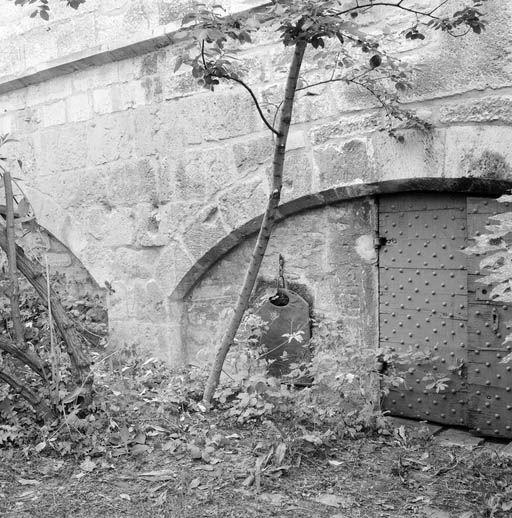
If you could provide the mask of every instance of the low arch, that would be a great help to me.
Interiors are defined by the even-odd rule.
[[[279,208],[275,223],[279,223],[294,214],[344,201],[384,194],[419,191],[428,192],[449,192],[496,197],[512,189],[512,180],[467,177],[457,178],[445,178],[421,177],[373,182],[369,183],[356,183],[332,188],[303,196],[284,203]],[[204,274],[220,259],[244,240],[259,231],[263,215],[259,214],[228,234],[202,256],[187,272],[178,283],[170,295],[170,302],[178,302],[182,300]]]

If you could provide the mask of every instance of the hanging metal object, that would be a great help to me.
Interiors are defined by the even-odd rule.
[[[284,258],[279,254],[279,269],[277,279],[277,287],[276,294],[272,296],[261,306],[258,313],[268,327],[262,334],[261,343],[265,351],[263,357],[269,361],[268,372],[271,376],[279,377],[290,372],[290,366],[295,363],[309,360],[311,356],[309,345],[310,338],[309,311],[309,304],[298,294],[288,289],[284,276]]]

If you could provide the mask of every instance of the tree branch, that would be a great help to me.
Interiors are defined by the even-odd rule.
[[[236,82],[244,87],[248,91],[251,96],[259,114],[264,123],[270,131],[276,135],[276,136],[280,136],[280,134],[268,121],[265,117],[260,106],[258,101],[254,93],[250,87],[243,81],[237,78],[227,75],[219,75],[216,77],[219,77],[230,80]]]
[[[13,324],[14,336],[19,348],[26,349],[27,345],[25,341],[24,332],[20,309],[20,289],[17,274],[14,214],[13,193],[11,176],[9,171],[4,169],[3,179],[4,183],[6,206],[6,228],[7,250],[8,268],[10,284],[10,294],[11,316]]]
[[[38,265],[28,258],[21,247],[16,246],[17,260],[17,265],[19,270],[34,287],[43,304],[48,305],[48,295],[51,297],[51,309],[55,323],[64,341],[67,351],[80,383],[85,383],[86,394],[90,396],[92,392],[92,384],[93,380],[90,369],[90,362],[87,356],[82,349],[82,339],[73,322],[62,305],[53,289],[48,293],[46,284],[43,273]],[[7,249],[7,242],[5,236],[5,230],[0,224],[0,246],[5,252]]]
[[[23,350],[17,345],[5,338],[0,337],[0,349],[8,353],[16,358],[26,365],[42,378],[46,380],[46,371],[48,367],[43,361],[38,354],[28,349]]]
[[[279,136],[279,132],[270,124],[263,113],[258,100],[252,89],[242,80],[238,78],[236,78],[229,74],[221,73],[217,71],[211,69],[209,65],[206,61],[205,56],[204,40],[202,40],[201,45],[201,56],[204,68],[207,73],[214,77],[222,78],[228,80],[234,81],[242,86],[248,91],[251,96],[260,117],[268,129],[277,136]]]
[[[444,2],[440,5],[434,9],[429,12],[424,12],[411,8],[406,7],[402,5],[403,0],[401,0],[397,3],[383,1],[373,2],[365,4],[358,4],[350,8],[340,11],[334,11],[333,14],[336,15],[341,16],[357,10],[369,9],[374,7],[381,6],[394,7],[400,9],[404,11],[409,12],[418,16],[425,16],[429,18],[439,20],[440,18],[432,14],[437,9],[442,6]]]
[[[5,382],[18,394],[26,400],[34,409],[39,416],[43,418],[45,422],[54,418],[54,413],[50,407],[46,404],[42,398],[23,385],[21,381],[4,371],[0,370],[0,380]]]

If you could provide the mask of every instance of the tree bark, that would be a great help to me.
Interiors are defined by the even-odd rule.
[[[11,388],[28,402],[34,409],[39,416],[46,422],[53,420],[55,415],[51,408],[45,403],[43,399],[22,384],[20,381],[4,371],[0,371],[0,381],[3,381],[8,384]]]
[[[23,350],[28,347],[25,341],[23,324],[22,323],[20,308],[20,289],[17,275],[16,252],[15,227],[14,214],[13,193],[11,176],[9,171],[4,170],[3,178],[4,184],[6,204],[6,231],[8,270],[10,282],[10,294],[11,316],[15,340],[19,348]]]
[[[28,349],[23,350],[16,344],[7,339],[0,337],[0,349],[12,355],[26,365],[42,378],[46,381],[48,366],[43,361],[39,355],[27,348]]]
[[[230,322],[221,343],[217,349],[215,358],[209,374],[203,396],[203,402],[209,406],[219,382],[222,369],[225,359],[233,342],[248,304],[272,231],[281,193],[287,139],[292,117],[294,99],[303,58],[307,45],[306,41],[299,40],[295,45],[293,58],[290,67],[286,83],[284,100],[278,126],[278,135],[275,142],[273,164],[272,184],[271,191],[258,236],[236,305]]]
[[[90,367],[90,362],[82,348],[83,341],[73,322],[60,302],[56,293],[51,288],[50,293],[52,314],[56,325],[65,343],[67,352],[69,355],[77,377],[77,381],[83,385],[83,393],[84,403],[88,404],[91,400],[92,396],[92,390],[93,376]],[[43,303],[48,307],[48,296],[46,283],[41,267],[28,258],[21,247],[16,246],[16,250],[17,266],[19,270],[27,279],[32,284]],[[0,231],[0,247],[7,252],[8,248],[5,232]]]

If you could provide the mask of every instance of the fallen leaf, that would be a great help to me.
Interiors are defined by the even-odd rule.
[[[274,455],[273,464],[274,462],[276,466],[280,466],[283,462],[286,454],[287,447],[285,443],[280,443],[276,448]]]
[[[510,502],[506,502],[502,503],[502,510],[504,511],[508,511],[512,510],[512,501],[508,501]]]
[[[162,470],[156,470],[147,472],[139,473],[137,477],[163,481],[166,480],[174,479],[176,475],[175,470],[167,469]]]
[[[88,457],[79,465],[80,469],[87,472],[91,472],[96,468],[96,464]]]
[[[17,498],[21,500],[32,499],[37,499],[38,496],[37,495],[34,490],[27,490],[18,495]]]
[[[43,441],[39,443],[34,447],[35,451],[39,453],[40,452],[46,447],[46,443],[47,442]]]
[[[328,493],[320,495],[314,499],[315,502],[320,503],[327,506],[339,508],[340,507],[345,509],[351,506],[353,502],[350,497],[345,497],[340,495],[336,495]]]
[[[273,505],[279,506],[283,504],[283,502],[286,498],[284,494],[280,493],[264,493],[266,492],[259,494],[259,498],[272,504]]]
[[[196,478],[192,480],[189,487],[191,488],[189,489],[194,489],[198,487],[200,484],[200,479],[198,478]]]
[[[328,463],[333,466],[337,467],[343,465],[343,462],[335,460],[329,460]]]
[[[319,446],[323,444],[323,442],[321,438],[319,436],[311,434],[307,434],[302,436],[302,439],[308,442]]]
[[[188,444],[188,448],[192,459],[196,459],[197,460],[202,458],[202,453],[201,449],[197,446],[193,444]]]
[[[177,449],[181,443],[180,441],[174,439],[170,439],[170,440],[163,444],[162,447],[162,451],[166,451],[170,453],[172,453],[177,450]]]
[[[136,454],[141,454],[149,452],[151,449],[150,447],[144,444],[135,444],[130,448],[131,453]]]
[[[126,493],[122,493],[119,495],[119,499],[120,498],[124,500],[131,501],[131,497],[127,494]]]
[[[17,481],[22,485],[38,485],[42,482],[36,480],[30,479],[25,479],[21,478]]]

